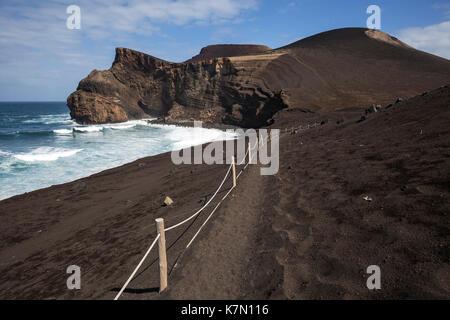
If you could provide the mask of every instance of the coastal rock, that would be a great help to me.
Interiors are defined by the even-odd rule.
[[[128,120],[127,114],[121,106],[116,103],[97,94],[78,90],[69,96],[67,102],[71,107],[70,115],[80,123],[85,124],[93,124],[108,123],[123,122]]]
[[[117,48],[114,61],[110,69],[102,71],[94,70],[78,84],[77,90],[68,97],[67,104],[74,119],[82,124],[113,122],[155,117],[174,122],[200,120],[207,124],[223,124],[256,128],[273,124],[275,114],[284,109],[301,111],[305,113],[331,111],[349,107],[375,103],[388,103],[399,96],[407,97],[439,86],[448,82],[450,71],[448,60],[416,50],[379,31],[368,31],[363,28],[345,28],[326,32],[300,40],[282,48],[274,49],[257,45],[216,45],[203,48],[200,54],[182,63],[172,63],[128,48]]]
[[[69,96],[67,102],[73,118],[82,123],[116,122],[149,117],[164,117],[167,121],[198,120],[208,123],[224,123],[249,127],[257,127],[267,124],[270,118],[278,111],[287,107],[285,103],[280,89],[267,88],[258,78],[251,79],[250,71],[245,71],[246,66],[253,64],[245,59],[233,58],[216,58],[193,63],[172,63],[129,49],[117,48],[115,61],[109,70],[101,71],[94,70],[89,76],[81,81],[76,91]],[[261,63],[268,63],[278,56],[269,54],[263,57]],[[244,88],[242,84],[246,81],[248,82]]]

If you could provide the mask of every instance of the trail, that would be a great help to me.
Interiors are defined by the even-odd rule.
[[[260,199],[265,178],[260,175],[258,166],[251,165],[243,173],[238,181],[237,186],[211,219],[209,223],[191,246],[183,255],[179,261],[169,280],[169,289],[160,297],[164,299],[228,299],[245,298],[246,279],[248,275],[246,271],[252,257],[252,252],[255,248],[256,227],[261,214],[260,207]]]

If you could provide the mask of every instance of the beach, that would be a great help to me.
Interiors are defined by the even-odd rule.
[[[120,299],[385,299],[448,298],[450,291],[449,272],[449,197],[450,157],[448,140],[450,89],[444,87],[383,109],[362,122],[358,121],[360,111],[313,114],[288,109],[278,113],[271,128],[280,129],[280,171],[274,176],[260,176],[259,165],[250,165],[240,176],[237,186],[224,201],[190,247],[186,249],[187,244],[217,203],[217,197],[196,219],[166,235],[169,272],[168,289],[160,295],[157,250],[152,252]],[[203,205],[216,189],[228,169],[227,165],[173,165],[169,153],[148,157],[71,182],[31,192],[0,201],[0,299],[113,299],[156,236],[155,218],[164,218],[168,227],[188,217]],[[366,267],[378,264],[382,271],[382,290],[368,290]],[[81,269],[81,290],[68,290],[66,268],[77,264]],[[233,182],[228,179],[219,195],[225,195]],[[172,206],[162,206],[166,195],[175,201]]]

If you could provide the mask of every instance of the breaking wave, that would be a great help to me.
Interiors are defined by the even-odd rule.
[[[40,147],[35,149],[28,153],[16,154],[13,157],[21,161],[29,162],[50,161],[54,161],[60,158],[65,157],[70,157],[83,150],[84,149],[68,149],[49,147]]]

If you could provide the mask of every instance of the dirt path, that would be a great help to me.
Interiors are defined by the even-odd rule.
[[[169,281],[173,284],[161,298],[168,299],[235,299],[245,296],[245,289],[247,282],[247,267],[252,257],[252,252],[255,248],[256,228],[260,213],[260,199],[264,181],[257,166],[249,166],[239,179],[237,186],[216,212],[189,249],[187,249],[171,276]]]

